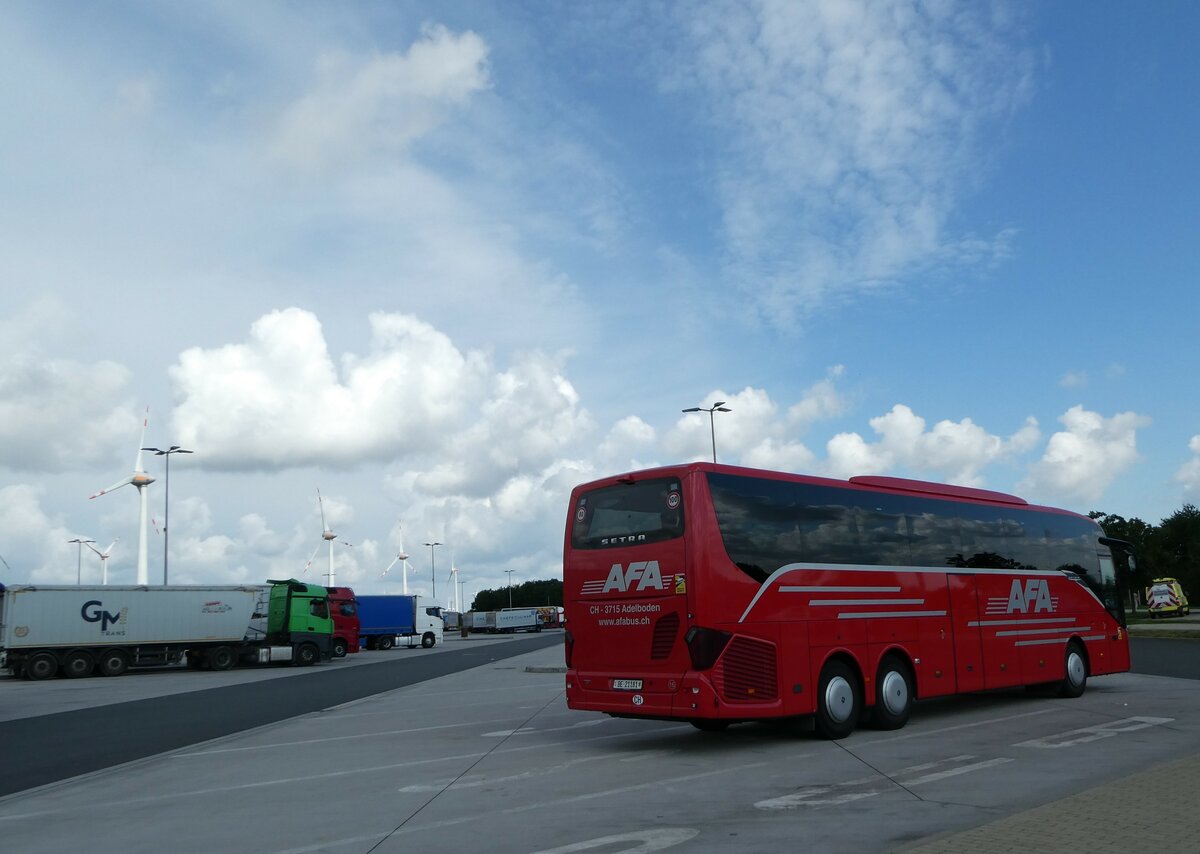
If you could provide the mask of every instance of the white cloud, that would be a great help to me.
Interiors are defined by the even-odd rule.
[[[881,437],[878,443],[869,443],[857,433],[840,433],[827,443],[827,468],[834,477],[848,477],[858,474],[882,474],[901,466],[918,473],[934,475],[959,485],[982,485],[982,468],[997,461],[1018,455],[1032,448],[1040,436],[1036,421],[1030,417],[1019,430],[1006,439],[989,433],[969,418],[958,421],[942,420],[926,431],[926,422],[906,405],[896,404],[888,413],[870,420],[870,426]]]
[[[98,580],[98,558],[84,547],[82,554],[77,550],[81,547],[66,541],[75,538],[94,539],[70,530],[59,518],[48,515],[41,505],[42,491],[30,485],[18,484],[0,487],[0,540],[3,544],[2,556],[12,572],[5,572],[5,581],[10,583],[15,580],[32,583],[73,584],[81,575],[88,584]]]
[[[1184,492],[1194,500],[1194,496],[1200,494],[1200,435],[1191,437],[1188,447],[1194,457],[1180,467],[1173,478],[1183,485]]]
[[[664,72],[666,87],[687,91],[697,84],[711,103],[712,120],[727,137],[729,150],[717,179],[731,255],[730,272],[757,298],[762,316],[785,319],[827,300],[894,279],[918,266],[955,260],[977,261],[982,247],[993,254],[1006,252],[1011,233],[1004,228],[991,240],[947,234],[947,224],[959,198],[985,166],[983,133],[1025,100],[1033,63],[1029,53],[1013,46],[1005,22],[982,9],[951,4],[914,6],[840,0],[822,3],[705,3],[678,8],[676,16],[691,40],[686,54],[671,57],[675,68]]]
[[[429,25],[406,52],[370,56],[364,61],[344,54],[326,53],[318,60],[316,86],[285,109],[275,134],[274,148],[281,158],[297,166],[312,167],[356,161],[364,155],[399,149],[440,125],[448,111],[489,86],[488,47],[473,31],[456,34],[439,25]]]
[[[1047,493],[1058,498],[1085,501],[1097,501],[1113,481],[1137,461],[1136,431],[1151,424],[1149,418],[1133,412],[1119,413],[1108,419],[1077,404],[1059,418],[1066,429],[1052,435],[1042,457],[1019,488],[1033,495]]]
[[[1068,371],[1059,379],[1059,385],[1065,388],[1080,388],[1086,386],[1088,382],[1088,374],[1084,371]]]
[[[67,314],[67,308],[54,301],[39,301],[28,306],[0,324],[0,466],[18,471],[56,472],[78,468],[109,457],[118,450],[132,466],[137,438],[135,410],[128,398],[129,369],[108,359],[89,362],[46,356],[45,344],[66,334],[67,325],[61,318]]]
[[[481,399],[489,375],[485,359],[478,353],[461,354],[445,335],[409,315],[371,314],[370,354],[365,357],[345,356],[341,377],[329,353],[318,319],[309,312],[293,308],[268,314],[253,323],[247,342],[214,349],[190,348],[169,371],[180,401],[173,414],[174,433],[185,447],[203,448],[206,465],[227,469],[269,469],[307,465],[332,465],[387,459],[437,446],[445,432],[460,430],[475,417],[471,404]]]

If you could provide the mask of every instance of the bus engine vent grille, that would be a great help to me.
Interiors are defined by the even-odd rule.
[[[660,618],[655,624],[652,641],[651,654],[651,660],[662,660],[669,657],[677,636],[680,622],[679,614],[671,613]]]
[[[724,702],[771,702],[777,699],[777,672],[775,646],[767,642],[742,636],[735,636],[724,652],[714,672],[715,685]]]

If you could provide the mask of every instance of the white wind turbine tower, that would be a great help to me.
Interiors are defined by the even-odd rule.
[[[94,552],[100,557],[101,567],[101,585],[107,585],[107,562],[113,548],[119,540],[117,537],[107,548],[102,551],[97,549],[90,543],[86,544],[88,548]]]
[[[155,480],[144,471],[142,464],[142,448],[148,421],[149,405],[147,407],[135,462],[134,471],[132,475],[89,497],[93,499],[127,485],[132,485],[138,490],[140,504],[136,584],[141,585],[148,585],[148,564],[147,560],[148,544],[148,505],[146,489]]]
[[[458,581],[458,570],[455,563],[453,548],[451,551],[451,568],[448,581],[451,583],[452,595],[450,601],[454,602],[454,606],[451,610],[462,613]]]

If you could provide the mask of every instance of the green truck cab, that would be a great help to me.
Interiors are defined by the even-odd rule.
[[[266,642],[272,646],[292,648],[294,663],[301,665],[313,664],[331,658],[334,623],[330,611],[327,589],[323,586],[301,582],[294,579],[282,580],[271,579],[266,624]]]

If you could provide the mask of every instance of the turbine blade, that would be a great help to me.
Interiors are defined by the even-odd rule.
[[[108,548],[104,550],[104,556],[108,556],[119,540],[119,537],[114,539]]]
[[[318,487],[317,492],[323,533],[324,532],[329,530],[326,524],[324,515],[323,510],[323,501],[320,494],[319,488]]]
[[[88,543],[84,543],[88,548],[102,558],[108,557],[103,553],[99,550],[95,548],[92,544]]]
[[[308,570],[311,566],[317,552],[320,548],[322,544],[318,544],[317,546],[306,563],[302,571],[302,574],[306,574]]]
[[[381,574],[381,578],[382,577],[386,576],[390,570],[398,561],[400,557],[396,556],[392,560]]]
[[[142,458],[145,434],[148,424],[149,405],[147,405],[144,418],[141,438],[138,444],[138,451],[136,456],[134,472],[144,472]]]
[[[132,482],[132,475],[90,496],[89,495],[90,500],[113,491],[123,486],[130,485]]]

